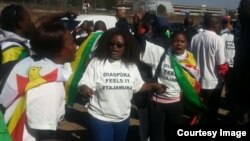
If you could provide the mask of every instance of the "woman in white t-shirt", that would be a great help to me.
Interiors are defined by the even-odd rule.
[[[181,119],[183,112],[183,108],[181,100],[181,94],[185,92],[183,87],[181,87],[185,85],[190,85],[190,80],[186,81],[186,79],[189,78],[193,81],[193,85],[198,86],[195,80],[198,79],[199,73],[192,53],[186,50],[188,46],[188,39],[186,33],[183,31],[175,31],[171,38],[171,47],[166,50],[159,46],[150,42],[146,41],[145,50],[142,55],[142,59],[141,60],[152,67],[155,75],[155,79],[160,83],[165,84],[168,88],[164,93],[158,94],[153,94],[151,98],[151,102],[149,106],[149,131],[150,141],[173,141],[173,125],[181,124]],[[189,102],[188,105],[194,104]],[[187,91],[186,94],[191,95]],[[189,87],[190,90],[194,87]],[[179,64],[178,66],[173,64]],[[186,95],[182,96],[186,98]],[[183,84],[184,80],[185,81],[184,85]],[[176,67],[181,66],[178,68]]]
[[[6,81],[0,95],[0,103],[6,108],[5,115],[5,120],[8,125],[9,132],[13,140],[26,141],[41,141],[45,140],[56,141],[60,141],[60,137],[58,135],[57,128],[58,122],[62,120],[65,112],[65,91],[64,84],[68,79],[71,73],[71,69],[65,66],[65,63],[75,60],[76,46],[72,36],[69,30],[68,30],[61,24],[48,24],[39,28],[34,32],[30,42],[32,51],[34,51],[35,55],[26,58],[17,63],[11,72]]]
[[[134,93],[141,91],[154,90],[160,93],[165,91],[166,87],[163,85],[155,83],[144,83],[137,68],[136,64],[139,60],[139,48],[137,43],[132,34],[127,31],[116,28],[113,28],[103,33],[97,44],[97,48],[94,54],[94,57],[89,64],[78,85],[81,93],[90,98],[90,101],[87,108],[89,115],[89,128],[91,140],[96,141],[125,141],[129,123],[129,119],[131,107],[131,100]]]

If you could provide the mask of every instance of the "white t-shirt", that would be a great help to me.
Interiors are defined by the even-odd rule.
[[[56,130],[57,128],[58,122],[62,120],[64,116],[65,112],[65,93],[64,84],[61,82],[50,82],[52,83],[47,83],[39,86],[30,90],[27,92],[26,107],[27,125],[28,123],[29,128],[33,129],[46,130]],[[29,133],[26,128],[25,129],[23,137],[24,141],[31,141],[34,139],[33,138]]]
[[[221,34],[221,36],[225,41],[225,54],[226,60],[229,66],[229,67],[233,67],[234,65],[235,48],[234,39],[234,35],[227,29],[225,30],[223,30]]]
[[[193,54],[197,63],[198,68],[199,66],[200,72],[200,81],[202,89],[215,89],[218,84],[220,84],[221,80],[221,76],[220,76],[218,67],[223,64],[226,63],[225,52],[225,42],[222,37],[221,37],[214,32],[207,30],[202,31],[204,32],[199,33],[193,37],[191,43],[190,50]]]
[[[54,80],[47,80],[47,82],[41,85],[32,88],[27,91],[25,95],[26,99],[26,112],[27,120],[26,122],[30,128],[37,129],[56,130],[57,124],[65,113],[65,90],[63,82],[67,81],[71,73],[71,69],[69,65],[65,65],[57,64],[48,59],[42,59],[38,61],[34,61],[31,57],[27,57],[15,65],[8,78],[1,92],[0,98],[0,102],[6,109],[4,116],[6,122],[9,122],[17,106],[20,101],[24,96],[20,97],[23,91],[27,88],[29,84],[34,84],[42,82],[36,77],[32,78],[34,75],[29,74],[31,68],[35,67],[35,70],[39,70],[39,76],[44,77],[49,77],[49,79],[56,79]],[[25,126],[23,140],[28,141],[32,140],[32,138]],[[33,83],[26,83],[29,77],[33,79],[28,81]]]
[[[96,118],[104,121],[117,122],[121,121],[129,117],[131,108],[131,101],[133,93],[135,93],[139,91],[144,83],[138,70],[137,66],[133,64],[128,66],[127,66],[119,60],[115,60],[117,61],[107,59],[105,62],[100,60],[94,57],[89,64],[78,85],[78,86],[85,85],[93,89],[94,93],[92,97],[88,106],[88,111],[92,116]]]
[[[51,82],[39,86],[28,91],[27,94],[27,98],[26,103],[27,107],[26,108],[27,122],[30,128],[37,129],[56,130],[57,128],[57,123],[63,118],[65,111],[65,90],[63,82]]]
[[[165,58],[162,63],[161,70],[161,72],[158,78],[158,83],[164,84],[168,87],[164,93],[157,95],[163,99],[178,99],[178,101],[179,101],[181,90],[181,89],[176,79],[176,76],[171,64],[170,53],[171,55],[171,49],[169,49],[166,54]],[[160,61],[160,59],[161,57],[164,52],[164,48],[161,47],[150,42],[146,42],[146,46],[145,51],[142,55],[141,57],[141,61],[142,61],[149,65],[153,68],[153,72],[155,72]],[[183,54],[184,56],[187,54]],[[162,103],[166,103],[164,102],[162,101]]]

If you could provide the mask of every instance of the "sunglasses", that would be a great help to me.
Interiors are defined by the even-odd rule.
[[[124,46],[124,44],[118,44],[120,43],[116,44],[112,44],[111,42],[111,47],[123,48]]]

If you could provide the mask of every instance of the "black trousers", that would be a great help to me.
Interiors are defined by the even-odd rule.
[[[207,121],[206,123],[211,125],[212,124],[218,124],[218,111],[220,104],[221,98],[222,88],[217,88],[219,89],[203,89],[201,90],[201,94],[204,100],[207,104],[208,109],[207,116]]]
[[[164,104],[153,102],[151,102],[149,106],[149,129],[150,141],[172,141],[173,139],[173,126],[181,123],[181,119],[183,112],[183,108],[181,102],[172,103],[168,104]]]

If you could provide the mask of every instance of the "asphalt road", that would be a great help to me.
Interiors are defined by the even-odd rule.
[[[76,103],[75,103],[72,108],[67,108],[66,117],[65,115],[65,120],[60,123],[58,127],[60,132],[61,138],[62,136],[63,141],[89,141],[87,126],[87,114],[86,109],[82,104]],[[139,133],[139,122],[136,107],[132,107],[130,122],[130,125],[127,137],[127,141],[138,141],[140,140]],[[227,120],[227,116],[229,112],[226,108],[225,103],[225,91],[223,91],[221,97],[222,98],[221,107],[218,112],[219,114],[219,118],[220,124],[228,124]],[[189,120],[189,116],[183,115],[183,122],[188,125]]]
[[[59,128],[60,136],[62,137],[63,141],[89,141],[87,126],[87,113],[85,107],[82,105],[77,103],[75,104],[74,104],[73,108],[67,108],[66,116],[64,121],[60,122],[58,128]],[[130,121],[130,125],[127,137],[127,141],[139,141],[139,122],[137,116],[136,109],[134,108],[132,108],[131,116]]]

